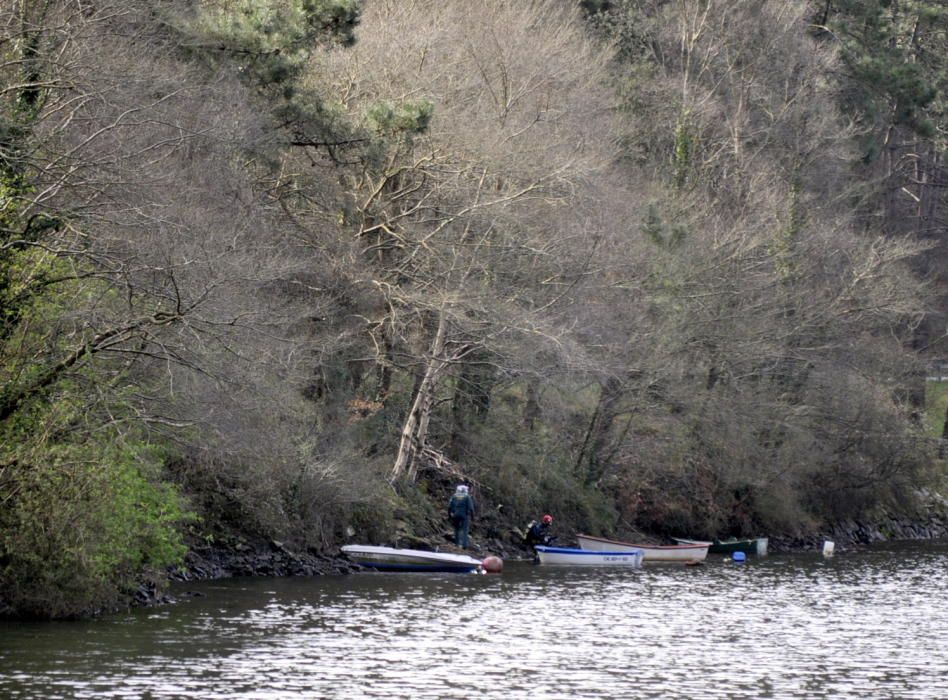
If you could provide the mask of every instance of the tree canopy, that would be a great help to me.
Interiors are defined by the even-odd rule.
[[[376,542],[408,530],[437,530],[428,504],[459,478],[473,485],[481,502],[513,521],[554,509],[563,528],[704,536],[804,533],[834,520],[905,505],[943,470],[921,417],[925,362],[945,351],[945,33],[948,14],[939,3],[910,0],[628,0],[505,2],[346,0],[101,0],[17,0],[0,6],[0,606],[19,615],[71,616],[117,604],[145,578],[160,581],[192,543],[243,532],[328,552],[351,533]]]

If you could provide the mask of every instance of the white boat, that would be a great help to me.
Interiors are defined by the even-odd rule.
[[[706,560],[708,552],[709,543],[700,543],[684,545],[651,545],[635,544],[586,535],[578,534],[577,539],[581,549],[592,551],[631,551],[638,550],[642,551],[645,563],[660,562],[676,562],[681,563]]]
[[[642,566],[643,554],[640,550],[612,551],[593,551],[581,549],[554,547],[537,545],[535,549],[541,565],[591,566],[596,567],[619,567],[638,568]]]
[[[482,570],[482,561],[466,555],[368,545],[345,545],[340,550],[352,561],[362,566],[378,570],[393,571],[416,571],[468,573]]]

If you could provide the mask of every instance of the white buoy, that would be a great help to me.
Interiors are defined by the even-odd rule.
[[[834,542],[828,540],[823,542],[823,551],[822,549],[823,556],[828,557],[833,556],[834,552],[835,546]]]

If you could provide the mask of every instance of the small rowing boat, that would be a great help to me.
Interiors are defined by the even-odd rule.
[[[576,536],[581,549],[592,551],[622,551],[639,550],[643,552],[644,563],[669,562],[681,563],[697,561],[702,561],[706,558],[708,551],[708,543],[689,545],[649,545],[629,543],[580,534]]]
[[[641,567],[643,556],[642,550],[612,551],[593,551],[582,549],[566,548],[537,545],[534,549],[536,550],[540,565],[592,566],[597,567],[618,567],[637,568]]]
[[[361,566],[377,570],[412,572],[440,572],[463,573],[477,572],[482,570],[482,561],[466,555],[368,545],[346,545],[340,549],[349,559]]]

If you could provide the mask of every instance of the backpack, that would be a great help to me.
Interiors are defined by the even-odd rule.
[[[460,498],[456,495],[452,495],[449,501],[448,510],[449,519],[456,525],[463,519],[463,515],[457,511],[461,510],[459,507],[463,501],[463,497]]]

